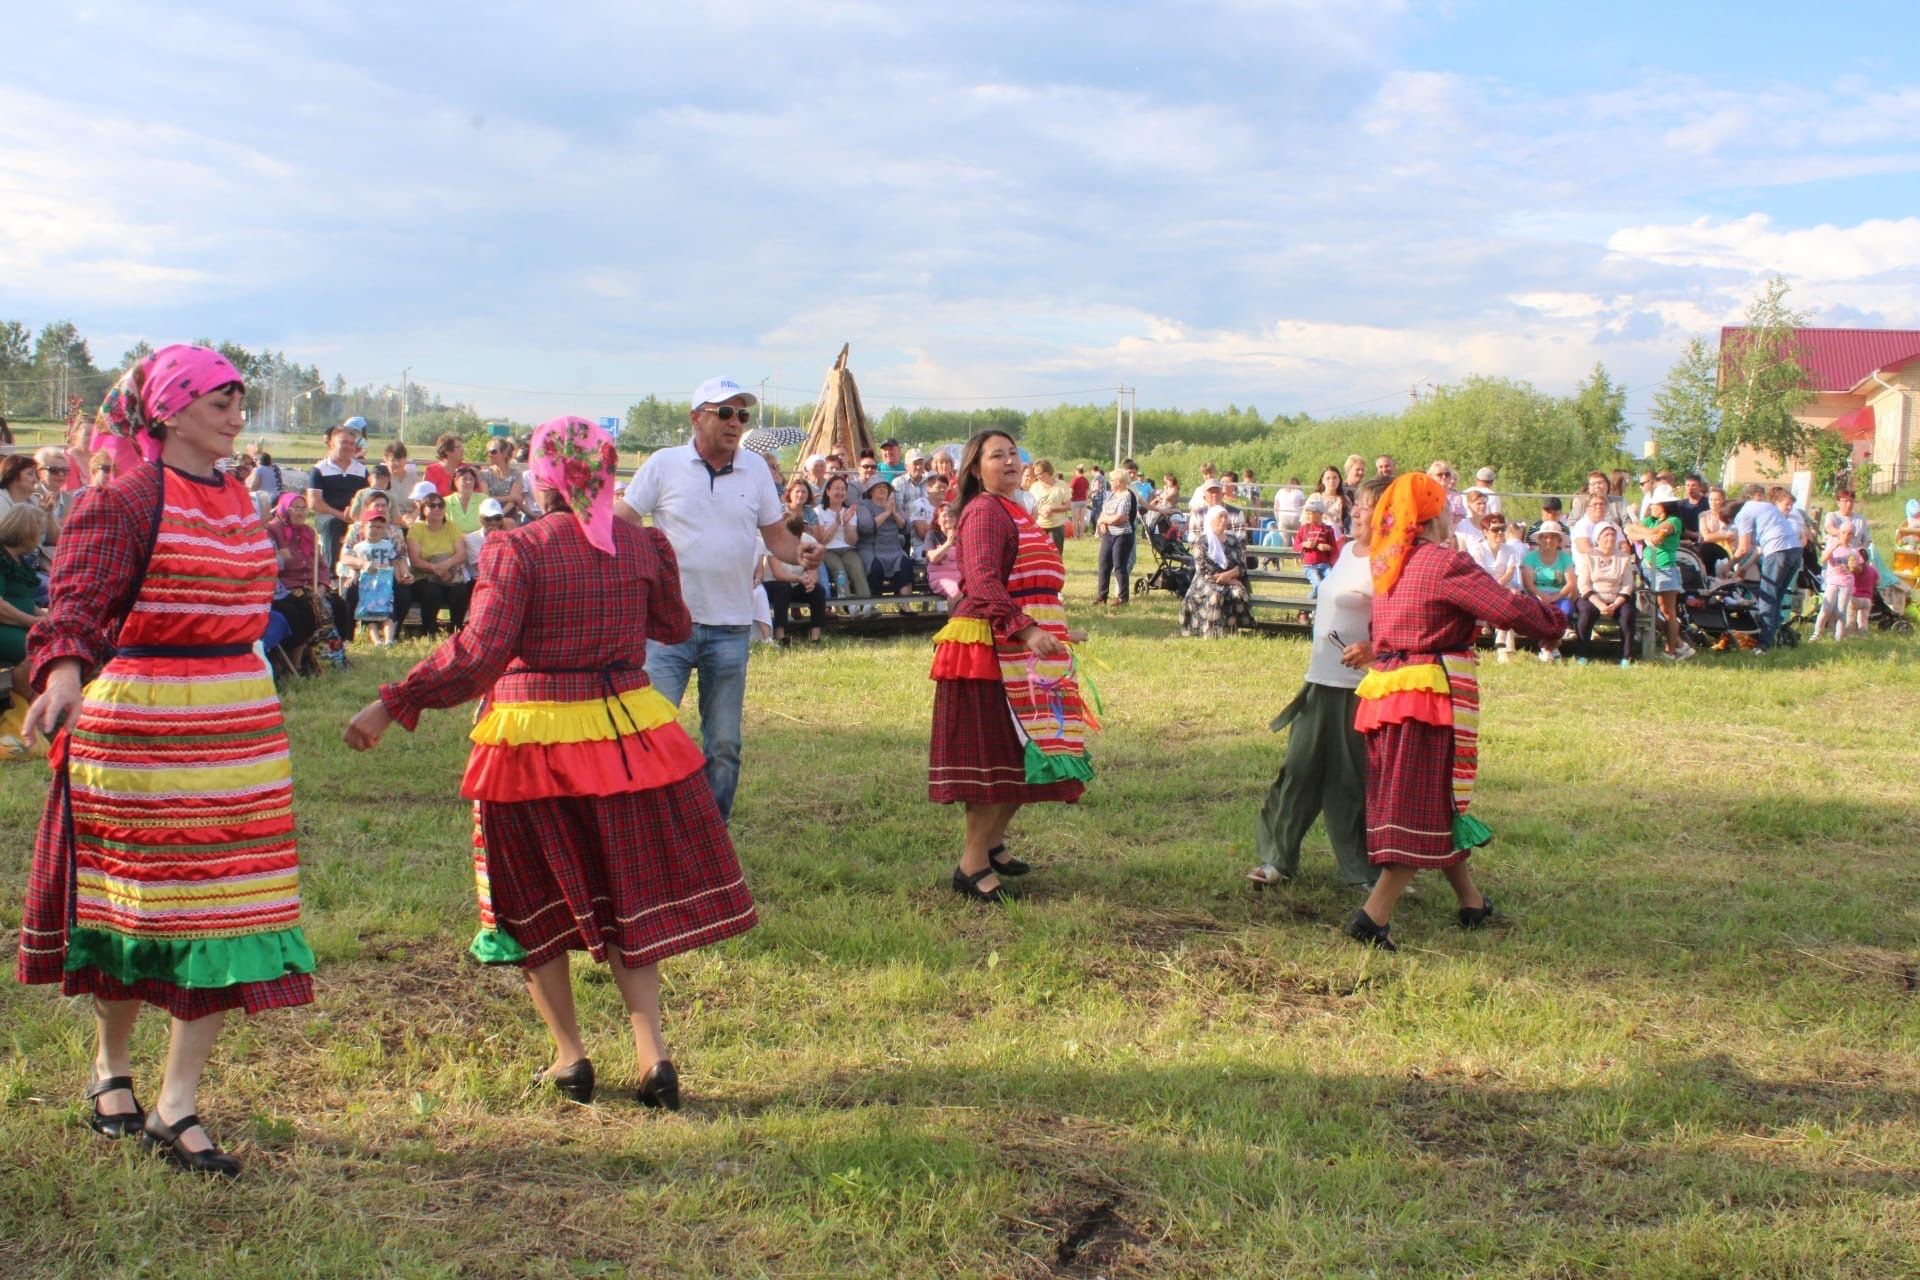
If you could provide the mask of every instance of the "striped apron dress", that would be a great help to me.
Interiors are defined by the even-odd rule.
[[[61,983],[65,994],[149,1002],[184,1020],[235,1007],[253,1011],[311,1003],[314,956],[302,932],[288,744],[270,671],[251,647],[264,630],[277,571],[274,552],[247,492],[236,481],[207,482],[165,469],[148,564],[119,631],[117,651],[87,687],[75,723],[53,743],[54,786],[40,825],[23,917],[18,976],[26,983]]]

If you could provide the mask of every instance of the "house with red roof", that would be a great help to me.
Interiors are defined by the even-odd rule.
[[[1853,444],[1855,463],[1872,462],[1876,468],[1869,487],[1882,493],[1916,478],[1915,447],[1920,444],[1920,330],[1804,328],[1794,331],[1801,347],[1801,365],[1808,371],[1815,396],[1796,417],[1810,426],[1836,431]],[[1777,461],[1743,449],[1730,461],[1723,484],[1767,480],[1782,469]],[[1743,326],[1727,326],[1721,330],[1721,350],[1738,343]],[[1785,470],[1795,474],[1805,470],[1805,463],[1792,459]]]

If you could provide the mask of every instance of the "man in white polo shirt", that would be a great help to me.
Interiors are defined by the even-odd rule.
[[[678,646],[649,641],[646,667],[651,684],[678,707],[689,679],[696,672],[706,775],[723,817],[730,816],[740,766],[747,659],[754,615],[754,570],[763,543],[777,560],[812,567],[819,562],[818,547],[804,548],[785,525],[786,512],[767,467],[757,454],[743,455],[750,464],[737,466],[739,439],[748,427],[756,398],[725,377],[705,381],[692,396],[692,441],[657,451],[639,469],[614,509],[623,518],[636,523],[648,515],[671,543],[677,556],[683,595],[694,623],[691,638]]]

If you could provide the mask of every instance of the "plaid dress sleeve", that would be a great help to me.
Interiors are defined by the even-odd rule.
[[[691,636],[692,619],[682,597],[677,558],[667,537],[656,529],[649,527],[642,530],[657,562],[657,571],[649,575],[647,633],[649,638],[671,646],[683,643]]]
[[[1560,635],[1566,625],[1566,619],[1558,610],[1535,597],[1502,587],[1466,553],[1455,551],[1430,558],[1438,564],[1438,596],[1459,609],[1498,628],[1516,630],[1538,639],[1551,639]]]
[[[986,620],[997,640],[1006,642],[1035,623],[1013,600],[1005,584],[1018,548],[1018,531],[1012,519],[991,495],[981,494],[968,503],[956,533],[965,607],[956,613]]]
[[[395,721],[412,732],[423,710],[456,706],[486,693],[518,652],[527,616],[530,576],[519,547],[508,538],[488,539],[481,554],[480,579],[474,590],[465,625],[401,681],[381,686],[379,697]]]
[[[71,658],[81,661],[83,682],[91,678],[109,655],[113,636],[129,594],[147,558],[160,473],[157,468],[143,468],[134,476],[75,505],[65,528],[52,567],[49,614],[32,627],[28,642],[32,689],[42,692],[52,665]]]

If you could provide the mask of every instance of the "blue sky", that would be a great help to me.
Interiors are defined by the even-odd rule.
[[[1392,399],[1415,381],[1499,373],[1562,391],[1600,359],[1633,394],[1636,414],[1687,338],[1734,319],[1767,276],[1786,275],[1796,303],[1823,323],[1920,327],[1920,76],[1887,37],[1912,25],[1896,6],[1406,3],[1389,0],[1208,0],[1136,5],[984,1],[965,6],[718,0],[702,5],[294,2],[274,7],[216,3],[51,5],[11,17],[0,99],[0,318],[73,318],[107,359],[132,342],[209,334],[283,349],[361,382],[414,377],[493,414],[618,413],[639,392],[679,397],[716,371],[810,395],[843,340],[874,405],[1065,395],[1126,381],[1145,403],[1319,411]]]

